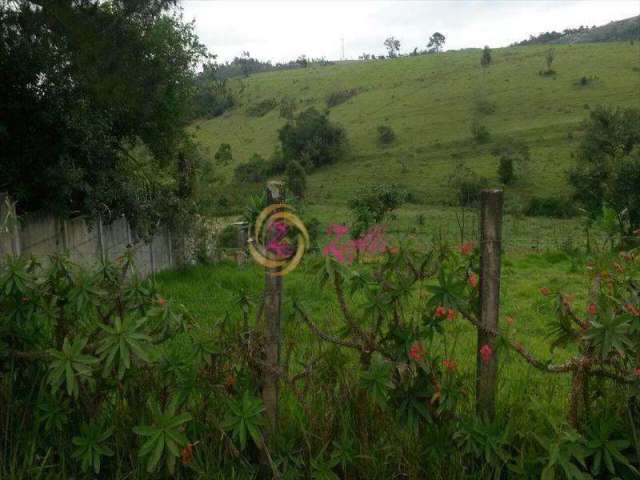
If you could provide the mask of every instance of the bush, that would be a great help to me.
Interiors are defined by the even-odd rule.
[[[470,206],[476,204],[479,200],[481,190],[488,187],[488,182],[486,178],[473,176],[461,180],[457,185],[457,196],[458,204],[462,206]]]
[[[390,126],[382,125],[377,127],[378,137],[378,142],[382,145],[388,145],[394,142],[396,137],[393,130]]]
[[[488,142],[490,138],[490,134],[486,126],[482,124],[479,120],[476,119],[472,122],[470,130],[473,138],[476,142],[481,144]]]
[[[208,118],[212,118],[217,117],[233,107],[235,102],[231,93],[227,87],[225,81],[210,81],[210,82],[198,85],[193,100],[193,107],[194,115],[197,119],[201,117]]]
[[[298,161],[292,161],[287,165],[286,172],[286,180],[287,186],[291,193],[298,198],[302,198],[306,190],[306,173],[304,168]]]
[[[218,235],[218,247],[225,249],[230,249],[238,247],[238,226],[231,224],[226,226],[222,229]]]
[[[284,118],[290,121],[292,120],[295,112],[296,105],[296,101],[289,97],[285,97],[281,99],[279,109],[279,114],[280,118]]]
[[[355,218],[353,234],[356,236],[365,231],[372,225],[381,223],[388,214],[399,207],[407,201],[408,193],[405,187],[395,184],[383,184],[370,187],[362,188],[348,204]]]
[[[539,216],[555,218],[570,218],[576,216],[578,212],[574,204],[570,199],[558,197],[534,197],[530,199],[524,213],[528,216]]]
[[[279,130],[279,137],[281,144],[282,159],[286,165],[292,161],[298,161],[305,167],[312,168],[334,163],[343,158],[346,152],[346,135],[344,129],[331,123],[326,115],[313,108],[309,108],[298,115],[293,122],[287,124]]]
[[[254,154],[248,162],[237,166],[234,171],[234,180],[237,182],[261,182],[266,180],[269,174],[269,164],[258,154]]]
[[[266,99],[252,105],[248,108],[247,113],[250,117],[261,117],[265,115],[271,111],[277,106],[277,101],[272,98],[270,99]]]
[[[359,94],[359,89],[355,88],[350,89],[338,91],[332,93],[328,96],[326,100],[326,104],[328,108],[334,107],[341,104],[345,102],[351,98]]]
[[[498,174],[501,182],[506,185],[510,184],[514,179],[514,169],[513,162],[512,158],[506,157],[504,156],[500,158],[498,169]]]
[[[232,155],[231,146],[226,143],[221,143],[214,157],[217,163],[224,165],[228,165],[233,159]]]

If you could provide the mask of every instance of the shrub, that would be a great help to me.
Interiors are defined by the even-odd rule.
[[[363,188],[357,192],[354,198],[349,202],[349,206],[355,218],[353,234],[357,235],[363,232],[370,226],[382,222],[386,216],[388,214],[399,207],[407,201],[408,192],[404,187],[396,184],[381,184],[370,187]]]
[[[528,216],[541,216],[555,218],[570,218],[576,216],[578,212],[574,204],[570,199],[558,197],[534,197],[530,199],[524,213]]]
[[[222,229],[218,235],[218,247],[225,249],[230,249],[238,247],[238,230],[236,225],[231,224],[226,226]]]
[[[606,107],[596,107],[591,110],[589,118],[584,125],[584,134],[581,139],[576,152],[577,164],[569,173],[569,182],[574,189],[574,197],[586,210],[591,218],[595,219],[600,217],[605,206],[612,208],[618,213],[620,233],[626,237],[640,226],[640,216],[637,212],[637,184],[633,185],[632,179],[637,178],[640,160],[640,110],[635,108],[621,109],[614,109]]]
[[[286,180],[287,186],[291,193],[298,198],[302,198],[306,190],[306,173],[304,167],[298,162],[294,160],[288,163],[286,170]]]
[[[341,104],[345,102],[351,98],[359,94],[359,88],[353,88],[351,89],[343,90],[334,92],[329,95],[326,100],[326,104],[328,108],[334,107]]]
[[[504,156],[500,158],[498,169],[498,173],[500,180],[504,184],[509,184],[513,181],[515,176],[514,173],[513,159],[509,157]]]
[[[485,46],[482,54],[480,63],[482,67],[488,67],[491,65],[492,61],[491,48],[490,50],[489,46]]]
[[[379,144],[384,145],[388,145],[394,142],[396,137],[393,130],[390,126],[382,125],[377,127],[378,136],[378,140]]]
[[[234,171],[234,180],[237,182],[261,182],[266,180],[269,174],[269,164],[258,154],[254,154],[249,161],[236,167]]]
[[[306,167],[318,167],[337,162],[346,154],[346,135],[344,129],[331,123],[326,115],[313,108],[309,108],[298,115],[294,121],[282,127],[279,131],[279,139],[281,144],[282,160],[287,164],[291,161],[298,161]]]
[[[270,99],[266,99],[252,105],[248,108],[247,113],[250,117],[261,117],[265,115],[271,111],[277,106],[277,101],[272,98]]]
[[[490,134],[486,126],[482,124],[478,119],[474,119],[471,125],[470,129],[472,137],[476,142],[481,144],[488,142],[490,138]]]
[[[202,85],[197,88],[193,101],[194,105],[193,109],[195,117],[213,118],[221,115],[234,106],[234,100],[232,94],[226,87],[225,83],[216,81],[206,85]]]
[[[284,118],[290,121],[293,119],[296,106],[296,101],[289,97],[285,97],[281,99],[279,109],[279,114],[280,118]]]
[[[496,112],[496,103],[492,102],[486,98],[482,97],[479,97],[474,100],[474,109],[476,113],[484,115],[490,115]]]
[[[232,155],[231,146],[226,143],[221,143],[214,157],[217,163],[224,165],[228,165],[233,159]]]

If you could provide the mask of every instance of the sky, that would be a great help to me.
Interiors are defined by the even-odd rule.
[[[291,60],[303,54],[310,58],[341,59],[344,38],[344,59],[355,59],[364,52],[384,54],[384,39],[392,35],[401,41],[401,52],[408,53],[416,47],[424,50],[431,34],[437,31],[446,35],[445,49],[454,49],[489,46],[493,48],[505,46],[543,32],[587,25],[599,25],[640,14],[640,0],[425,0],[421,1],[405,0],[327,0],[323,1],[299,0],[278,1],[220,0],[182,0],[184,20],[195,20],[197,32],[202,42],[223,62],[248,51],[252,57],[275,62]]]

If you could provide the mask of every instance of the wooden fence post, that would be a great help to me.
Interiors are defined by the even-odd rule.
[[[272,275],[268,269],[265,273],[264,311],[265,318],[264,327],[264,365],[262,391],[262,397],[268,422],[267,439],[271,438],[276,430],[278,421],[279,374],[280,332],[280,325],[282,294],[282,276]],[[284,183],[279,181],[269,181],[266,188],[267,200],[269,205],[281,203],[284,201]],[[269,242],[268,229],[265,244]],[[268,228],[268,221],[266,227]]]
[[[487,419],[493,419],[495,415],[495,406],[498,360],[496,353],[496,343],[494,333],[498,327],[498,321],[500,297],[500,275],[502,218],[503,204],[503,192],[499,190],[482,190],[480,198],[481,202],[480,239],[481,252],[480,265],[480,322],[486,330],[478,329],[477,358],[476,411],[478,415]]]

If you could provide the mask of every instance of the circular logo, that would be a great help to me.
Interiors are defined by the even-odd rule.
[[[248,244],[249,251],[255,261],[269,270],[269,274],[276,276],[282,276],[288,274],[297,267],[304,253],[306,246],[309,242],[309,235],[302,221],[292,212],[293,208],[286,204],[274,204],[263,209],[257,218],[253,230],[253,235]]]

